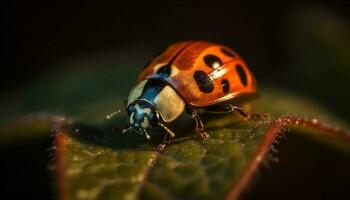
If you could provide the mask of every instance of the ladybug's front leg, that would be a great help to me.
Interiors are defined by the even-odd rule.
[[[163,151],[166,146],[166,145],[170,144],[172,138],[175,137],[175,133],[171,130],[165,125],[160,122],[157,124],[161,127],[167,132],[163,140],[163,143],[158,145],[157,147],[157,151],[159,152]]]
[[[203,139],[205,139],[209,138],[209,134],[205,132],[203,123],[199,116],[198,117],[198,113],[195,110],[191,109],[187,109],[187,111],[191,118],[195,119],[196,125],[196,131],[199,137]]]

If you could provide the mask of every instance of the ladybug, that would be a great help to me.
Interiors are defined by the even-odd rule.
[[[249,118],[259,116],[258,114],[250,114],[246,112],[240,107],[233,105],[232,102],[243,97],[254,96],[256,93],[256,82],[254,77],[241,57],[229,48],[219,44],[205,41],[186,41],[176,43],[171,45],[147,64],[141,72],[138,77],[137,85],[132,89],[128,97],[126,111],[129,117],[128,127],[122,132],[133,129],[143,134],[149,139],[148,129],[152,126],[161,126],[166,132],[163,143],[158,146],[158,150],[162,150],[176,134],[166,125],[172,122],[185,112],[196,122],[196,131],[199,136],[204,139],[209,137],[204,128],[203,123],[198,113],[201,110],[213,113],[223,113],[236,112],[245,118]]]

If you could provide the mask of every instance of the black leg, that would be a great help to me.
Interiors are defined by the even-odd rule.
[[[198,115],[196,111],[189,109],[187,110],[189,111],[187,111],[190,116],[190,117],[194,119],[196,123],[196,131],[199,137],[203,139],[205,139],[209,138],[209,137],[208,133],[205,132],[203,123],[199,116]]]
[[[157,147],[157,151],[159,152],[163,151],[166,146],[170,144],[172,137],[169,133],[166,133],[166,134],[161,145],[160,143]]]
[[[217,113],[225,113],[236,112],[244,118],[247,119],[265,119],[270,117],[266,114],[260,114],[250,113],[246,112],[243,108],[235,106],[228,104],[230,105],[223,105],[207,107],[204,110],[208,111],[206,112]]]

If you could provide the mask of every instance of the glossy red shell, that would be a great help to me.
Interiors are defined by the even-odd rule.
[[[151,78],[158,77],[157,71],[161,67],[171,62],[170,70],[171,72],[169,76],[162,78],[167,82],[180,94],[187,104],[197,107],[201,107],[208,106],[231,100],[239,96],[251,95],[256,93],[256,86],[254,77],[243,60],[232,50],[222,45],[203,41],[187,41],[176,43],[170,46],[164,51],[153,59],[142,71],[138,77],[138,81]],[[205,74],[209,77],[211,81],[209,86],[198,83],[198,74]],[[214,64],[213,66],[208,66],[208,61],[211,57],[215,58],[219,58],[221,65]],[[203,92],[203,86],[206,91]]]

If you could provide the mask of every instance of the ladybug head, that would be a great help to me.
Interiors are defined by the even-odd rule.
[[[129,121],[130,126],[134,128],[135,130],[144,132],[150,128],[151,126],[156,124],[159,120],[159,115],[156,109],[149,103],[145,101],[138,101],[133,104],[130,104],[127,109],[127,112],[130,118]]]

